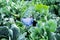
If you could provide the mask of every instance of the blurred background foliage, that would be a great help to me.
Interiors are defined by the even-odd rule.
[[[4,19],[6,19],[7,20],[7,18],[13,18],[15,21],[14,22],[16,23],[17,27],[19,27],[20,28],[20,37],[19,40],[60,40],[59,38],[60,38],[60,37],[57,38],[56,36],[60,36],[60,33],[59,32],[60,32],[60,30],[58,29],[60,27],[60,0],[0,0],[0,25],[2,25],[1,23],[3,22],[3,26],[11,26],[9,25],[10,24],[10,22],[7,22]],[[21,18],[23,18],[23,17],[29,17],[32,16],[36,21],[37,23],[35,27],[34,26],[31,26],[29,29],[26,29],[26,26],[25,25],[23,25],[23,23],[21,22]],[[58,33],[57,33],[58,30]],[[11,19],[12,20],[12,19]],[[5,24],[4,23],[5,23]],[[59,35],[58,35],[59,34]]]

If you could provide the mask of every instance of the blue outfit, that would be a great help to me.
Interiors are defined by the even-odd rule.
[[[21,20],[23,24],[27,26],[31,26],[33,23],[33,18],[22,18]]]

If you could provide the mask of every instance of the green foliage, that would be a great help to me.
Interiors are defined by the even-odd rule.
[[[41,4],[37,4],[35,5],[36,11],[41,12],[42,12],[43,9],[44,12],[48,11],[48,9],[49,7],[45,5]]]
[[[0,21],[3,21],[3,23],[5,23],[5,20],[4,20],[5,18],[10,18],[10,17],[13,18],[14,20],[17,20],[13,22],[16,23],[16,24],[20,28],[20,39],[19,40],[50,40],[54,38],[50,36],[52,35],[52,32],[54,33],[56,31],[57,25],[60,21],[58,21],[59,19],[57,19],[57,15],[55,15],[55,11],[54,10],[55,7],[58,10],[58,13],[59,13],[58,15],[60,14],[60,8],[59,7],[60,7],[60,4],[57,5],[55,5],[55,2],[59,2],[59,0],[32,0],[32,1],[24,1],[24,0],[20,1],[20,0],[9,0],[9,1],[6,1],[6,0],[0,0],[0,13],[1,14],[0,17],[1,18]],[[22,24],[22,22],[21,22],[21,18],[23,18],[23,17],[30,17],[31,15],[37,21],[36,27],[31,26],[28,30],[25,25]],[[9,24],[11,24],[8,22],[6,23],[7,24],[6,26],[8,26],[8,25],[10,26]],[[5,17],[4,16],[2,17],[3,14],[5,14],[6,17]],[[1,25],[1,22],[0,22],[0,25]],[[57,21],[59,22],[57,23]],[[60,18],[59,16],[58,16]],[[3,20],[2,19],[3,19]],[[60,25],[60,24],[59,24]],[[4,26],[5,26],[5,25]],[[27,37],[26,37],[27,36]]]
[[[57,22],[54,20],[49,20],[47,25],[48,25],[51,32],[55,32],[55,31],[57,27]]]

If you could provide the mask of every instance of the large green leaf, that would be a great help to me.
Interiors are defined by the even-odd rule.
[[[55,31],[57,27],[57,22],[54,20],[49,20],[47,23],[48,26],[51,32],[55,32]]]

